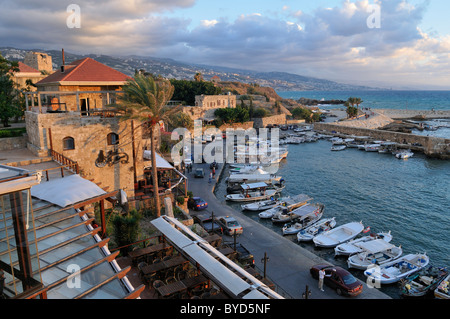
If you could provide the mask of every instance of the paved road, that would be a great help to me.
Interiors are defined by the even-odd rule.
[[[312,265],[323,262],[328,263],[319,257],[304,249],[295,243],[272,231],[255,221],[236,211],[225,204],[223,199],[217,199],[213,192],[215,183],[218,180],[224,165],[221,164],[218,171],[216,171],[216,178],[210,185],[208,182],[209,170],[209,164],[194,164],[194,170],[198,167],[203,167],[205,171],[205,178],[194,178],[193,173],[186,173],[189,178],[188,185],[188,189],[193,192],[194,196],[199,196],[208,202],[208,212],[214,212],[214,216],[226,215],[235,217],[244,228],[244,233],[237,239],[255,256],[255,263],[259,263],[258,267],[262,269],[263,265],[261,262],[265,252],[270,259],[267,265],[267,276],[271,279],[294,299],[301,299],[307,284],[311,292],[310,299],[346,299],[346,297],[338,296],[334,290],[325,286],[322,293],[318,288],[318,282],[310,276],[309,270]],[[371,289],[364,283],[363,293],[355,298],[360,299],[391,299],[390,297],[376,289]],[[229,236],[229,241],[234,240]]]

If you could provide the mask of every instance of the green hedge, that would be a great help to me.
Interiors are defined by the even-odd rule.
[[[12,129],[0,129],[0,138],[5,138],[22,136],[25,132],[26,134],[26,128],[16,128]]]

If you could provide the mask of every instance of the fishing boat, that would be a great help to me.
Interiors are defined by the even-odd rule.
[[[345,145],[335,145],[337,146],[332,146],[331,149],[331,151],[342,151],[346,149],[348,147]]]
[[[336,226],[336,221],[334,216],[333,218],[323,219],[312,225],[304,229],[297,233],[297,238],[298,242],[305,242],[313,240],[313,238],[323,232],[330,230]]]
[[[244,184],[261,183],[265,183],[270,187],[283,187],[285,180],[280,176],[276,176],[272,174],[232,174],[226,179],[227,187],[227,193],[240,193],[242,189],[241,185]]]
[[[241,202],[258,201],[269,199],[280,191],[277,189],[271,189],[267,190],[267,183],[254,183],[250,184],[241,184],[241,193],[237,194],[230,194],[226,195],[226,200],[237,202]]]
[[[432,294],[439,286],[449,274],[449,271],[445,268],[439,267],[435,267],[431,265],[423,269],[416,273],[411,275],[400,281],[401,286],[400,291],[401,295],[405,297],[423,297],[427,295]]]
[[[388,243],[392,240],[392,236],[390,232],[386,233],[373,233],[368,236],[365,236],[339,245],[334,248],[336,256],[340,255],[349,256],[353,254],[359,253],[363,251],[363,248],[361,248],[361,244],[379,239],[382,239]]]
[[[281,204],[265,211],[260,212],[258,215],[261,219],[269,219],[271,218],[277,213],[283,209],[285,209],[288,211],[292,210],[307,204],[308,202],[312,200],[312,198],[307,195],[303,194],[300,194],[293,197],[289,197],[281,199]]]
[[[256,211],[258,212],[267,210],[282,204],[284,202],[283,201],[279,199],[271,198],[272,199],[247,204],[241,205],[242,210],[251,211]]]
[[[450,275],[448,275],[438,286],[435,290],[434,292],[434,296],[439,299],[450,299]]]
[[[404,278],[409,276],[414,273],[418,272],[429,264],[429,258],[426,254],[418,253],[416,254],[409,254],[382,265],[381,266],[375,265],[370,267],[364,271],[364,275],[368,277],[370,281],[377,283],[384,284],[389,284],[397,282]]]
[[[235,174],[251,174],[255,173],[259,174],[259,173],[263,174],[267,174],[268,173],[262,170],[258,171],[259,166],[253,165],[246,165],[242,167],[234,167],[230,168],[230,173]]]
[[[296,216],[294,222],[292,223],[285,224],[282,229],[283,235],[289,235],[296,234],[307,227],[312,225],[318,222],[322,218],[323,214],[324,205],[320,204],[316,204],[312,205],[305,205],[301,207],[294,210],[293,212]]]
[[[364,229],[362,222],[351,222],[333,229],[314,237],[313,241],[316,247],[329,248],[333,248],[340,244],[351,240],[361,233]]]
[[[412,151],[408,150],[405,151],[397,152],[395,155],[396,158],[399,159],[407,159],[414,156],[414,153]]]
[[[377,239],[377,240],[365,242],[360,244],[359,247],[363,250],[356,254],[350,256],[347,261],[348,268],[353,268],[363,270],[365,270],[373,265],[378,265],[380,266],[398,258],[403,254],[403,250],[400,246],[398,247],[391,244],[382,239]]]
[[[379,148],[380,150],[381,144],[367,144],[366,146],[365,144],[364,150],[367,152],[378,152]]]

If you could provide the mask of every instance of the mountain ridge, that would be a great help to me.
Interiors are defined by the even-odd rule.
[[[90,57],[123,73],[132,76],[136,70],[144,70],[148,72],[168,78],[183,79],[193,79],[196,73],[200,72],[205,80],[211,80],[214,76],[218,76],[221,81],[249,83],[255,83],[261,86],[267,86],[272,88],[277,91],[315,91],[366,90],[375,90],[376,88],[339,83],[333,81],[284,72],[275,71],[265,72],[216,66],[212,66],[178,61],[170,58],[164,58],[146,57],[134,55],[120,56],[114,56],[99,54],[76,54],[65,51],[65,61],[68,63],[86,57]],[[0,53],[6,58],[11,60],[22,61],[26,53],[30,51],[41,52],[49,54],[52,58],[53,66],[54,70],[62,64],[62,55],[61,51],[53,50],[31,49],[21,49],[10,47],[0,47]]]

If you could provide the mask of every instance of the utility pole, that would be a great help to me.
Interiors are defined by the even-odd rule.
[[[264,258],[261,259],[261,262],[264,263],[264,280],[266,277],[266,266],[268,261],[270,261],[270,258],[268,257],[266,251],[264,254]]]

